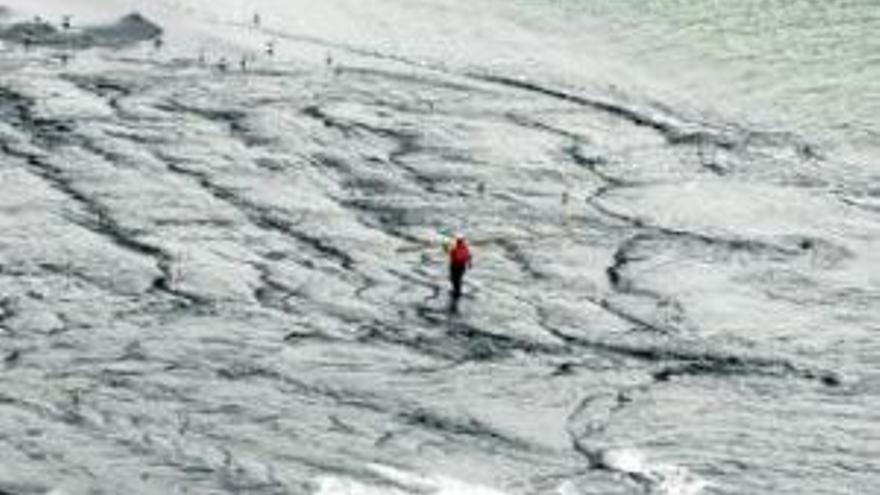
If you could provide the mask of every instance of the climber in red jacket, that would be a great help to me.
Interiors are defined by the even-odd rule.
[[[451,245],[448,252],[449,258],[450,279],[452,286],[452,294],[454,299],[458,299],[461,294],[461,288],[464,275],[467,270],[471,265],[472,257],[467,243],[464,237],[460,235],[456,235],[454,241]]]

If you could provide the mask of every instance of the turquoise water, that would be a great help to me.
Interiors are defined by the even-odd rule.
[[[550,2],[552,10],[574,25],[587,18],[601,20],[609,26],[614,46],[650,72],[678,84],[685,98],[698,99],[702,105],[716,107],[759,122],[799,132],[828,147],[866,151],[876,157],[880,144],[880,0],[559,0]],[[535,2],[520,2],[521,6],[534,11]]]

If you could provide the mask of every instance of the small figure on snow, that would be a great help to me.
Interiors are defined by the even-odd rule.
[[[449,274],[452,287],[452,292],[453,300],[458,300],[461,295],[461,289],[465,273],[471,267],[472,261],[472,256],[467,242],[463,235],[457,234],[448,249],[449,263]]]

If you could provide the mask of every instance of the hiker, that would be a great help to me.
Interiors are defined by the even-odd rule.
[[[461,294],[461,287],[465,273],[471,265],[472,259],[469,247],[465,238],[461,235],[456,235],[453,242],[448,250],[449,258],[450,280],[452,285],[452,294],[454,299],[458,299]]]

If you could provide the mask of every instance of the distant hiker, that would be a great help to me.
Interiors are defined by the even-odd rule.
[[[274,56],[275,52],[275,43],[274,41],[270,41],[266,43],[265,53],[270,57]]]
[[[465,239],[462,235],[456,235],[448,250],[449,259],[450,281],[452,285],[452,294],[454,299],[458,299],[461,294],[461,287],[466,270],[471,267],[472,258],[469,247]]]
[[[72,16],[70,15],[64,15],[62,18],[62,28],[65,30],[70,30],[72,25]]]
[[[259,28],[261,25],[261,17],[259,13],[254,13],[253,18],[253,26]]]

